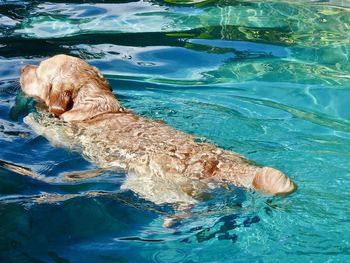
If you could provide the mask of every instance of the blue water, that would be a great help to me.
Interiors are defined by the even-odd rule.
[[[34,1],[0,0],[0,262],[350,262],[350,107],[350,1],[203,1],[199,0],[137,1]],[[276,167],[290,176],[298,185],[298,190],[287,198],[273,198],[235,188],[220,190],[194,208],[191,217],[183,219],[171,229],[161,227],[165,218],[175,212],[171,205],[156,205],[129,191],[119,190],[125,175],[108,172],[99,177],[70,183],[63,179],[65,173],[97,169],[77,153],[51,145],[45,138],[38,136],[23,123],[23,117],[35,109],[33,101],[26,99],[20,91],[18,80],[20,69],[24,64],[35,63],[58,53],[80,56],[99,68],[110,82],[115,93],[125,106],[144,116],[166,121],[169,125],[197,136],[226,149],[241,153],[259,164]],[[27,176],[18,167],[29,168],[36,177]]]

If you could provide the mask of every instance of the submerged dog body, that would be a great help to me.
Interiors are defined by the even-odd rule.
[[[211,186],[230,184],[260,191],[269,194],[287,194],[295,190],[295,185],[286,175],[273,168],[256,166],[240,155],[224,150],[210,144],[196,142],[195,137],[176,130],[160,122],[137,116],[123,108],[111,91],[108,84],[97,70],[78,58],[63,55],[59,55],[42,62],[39,67],[30,65],[24,67],[20,80],[22,89],[26,95],[37,97],[44,101],[50,112],[61,120],[46,115],[39,121],[31,115],[26,118],[26,122],[35,130],[57,144],[80,149],[84,156],[102,168],[116,168],[125,170],[128,175],[123,186],[136,192],[156,203],[195,202],[200,192]]]

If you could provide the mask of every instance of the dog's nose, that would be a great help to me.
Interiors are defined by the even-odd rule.
[[[30,69],[31,68],[36,68],[36,66],[29,64],[27,64],[23,66],[21,70],[21,73],[25,72],[25,71]]]
[[[29,65],[24,65],[21,69],[21,73],[23,73],[27,67]]]
[[[38,68],[38,66],[29,64],[27,64],[23,66],[21,70],[21,74],[22,73],[31,69],[36,70],[34,69]]]

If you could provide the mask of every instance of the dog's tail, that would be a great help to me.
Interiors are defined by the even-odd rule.
[[[273,168],[269,167],[263,167],[258,169],[252,183],[253,188],[257,190],[266,194],[275,195],[287,195],[295,191],[297,187],[295,183],[287,176],[281,172]]]

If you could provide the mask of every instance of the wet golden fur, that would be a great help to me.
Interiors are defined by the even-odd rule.
[[[295,190],[295,184],[285,175],[276,169],[267,167],[257,167],[240,155],[218,148],[211,144],[195,142],[194,137],[170,127],[163,123],[138,116],[124,109],[113,94],[108,84],[99,71],[82,60],[74,57],[63,55],[58,55],[41,62],[39,66],[28,65],[23,68],[20,81],[22,89],[26,95],[36,97],[45,102],[48,107],[48,111],[54,114],[57,118],[43,117],[39,120],[31,116],[26,117],[26,122],[35,130],[57,144],[80,149],[85,157],[94,162],[101,167],[122,169],[128,173],[123,187],[128,188],[156,203],[171,202],[193,203],[203,189],[219,185],[230,184],[260,191],[269,194],[287,194]]]

